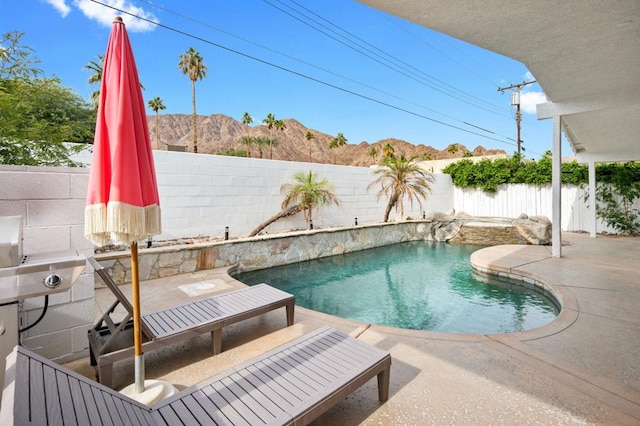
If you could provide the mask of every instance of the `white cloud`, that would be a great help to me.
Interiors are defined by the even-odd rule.
[[[536,105],[538,104],[547,102],[547,98],[544,92],[534,91],[525,92],[523,91],[520,96],[521,106],[522,112],[529,114],[536,114]]]
[[[528,81],[535,80],[535,79],[530,71],[527,71],[524,76],[524,81]]]
[[[63,18],[67,16],[71,10],[71,8],[66,4],[65,0],[45,0],[46,2],[47,3],[54,7]]]
[[[113,9],[88,0],[74,0],[74,5],[87,17],[107,27],[111,27],[113,22],[114,17],[120,15],[127,27],[127,30],[134,32],[142,32],[154,30],[155,25],[136,18]],[[102,2],[107,5],[150,20],[158,22],[157,18],[151,13],[124,0],[103,0]],[[49,1],[63,1],[61,0],[46,0]]]

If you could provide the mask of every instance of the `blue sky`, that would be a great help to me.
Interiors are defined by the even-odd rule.
[[[90,73],[82,67],[105,51],[113,17],[121,14],[127,26],[147,101],[159,95],[167,108],[164,113],[191,113],[191,82],[177,67],[178,57],[191,46],[199,51],[208,67],[207,78],[196,83],[198,113],[205,115],[220,113],[240,120],[246,110],[258,125],[269,112],[280,119],[295,118],[308,127],[333,135],[341,131],[352,145],[391,137],[442,149],[457,141],[472,149],[479,145],[514,153],[516,128],[509,92],[499,93],[496,88],[528,80],[531,76],[523,64],[349,0],[244,0],[240,1],[100,0],[162,25],[154,25],[114,11],[90,0],[0,0],[0,32],[16,30],[26,33],[23,40],[41,61],[39,66],[49,76],[55,75],[86,99],[95,88],[86,83]],[[539,85],[533,84],[522,90],[522,137],[527,157],[536,158],[551,148],[551,122],[536,120],[534,104],[545,100]],[[571,153],[569,147],[562,147],[565,154]]]

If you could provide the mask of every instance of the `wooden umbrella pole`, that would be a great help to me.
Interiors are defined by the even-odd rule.
[[[131,262],[132,284],[133,325],[134,330],[135,378],[135,392],[140,393],[144,392],[144,379],[145,381],[144,362],[142,348],[141,318],[140,303],[139,275],[138,264],[138,246],[136,241],[131,244]]]

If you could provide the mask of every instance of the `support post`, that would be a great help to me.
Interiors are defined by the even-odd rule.
[[[552,146],[552,256],[560,258],[562,253],[561,244],[561,231],[562,225],[561,202],[561,193],[562,189],[561,176],[561,161],[562,157],[561,146],[561,116],[553,115]]]
[[[590,237],[595,238],[597,234],[597,230],[596,199],[596,184],[595,161],[589,161],[588,164],[589,194],[589,213],[590,233]]]

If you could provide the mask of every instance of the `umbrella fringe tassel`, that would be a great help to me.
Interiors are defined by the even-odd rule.
[[[141,207],[119,202],[109,202],[107,206],[103,204],[97,204],[86,206],[85,211],[85,237],[98,246],[103,246],[111,243],[128,245],[136,241],[140,241],[161,233],[161,213],[159,205],[153,205]]]

